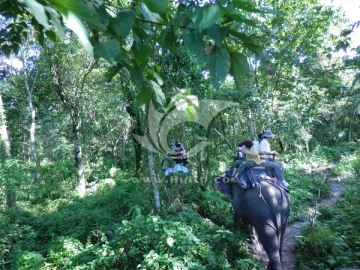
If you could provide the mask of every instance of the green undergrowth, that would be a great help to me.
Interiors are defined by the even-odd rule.
[[[297,240],[297,262],[299,270],[317,269],[324,270],[342,268],[360,268],[360,218],[360,199],[359,195],[360,183],[360,151],[336,151],[343,154],[334,168],[335,179],[342,182],[343,192],[333,208],[325,205],[319,207],[318,213],[304,228],[302,234]]]
[[[103,162],[102,169],[93,170],[88,182],[97,189],[84,198],[74,196],[74,177],[68,161],[59,161],[59,163],[46,164],[42,171],[42,179],[38,182],[17,182],[18,206],[14,209],[1,210],[0,225],[0,269],[14,270],[91,269],[254,269],[261,269],[260,263],[252,257],[247,240],[248,236],[234,226],[231,199],[212,188],[212,176],[208,181],[199,182],[192,176],[185,177],[178,175],[171,179],[161,179],[159,185],[161,213],[154,211],[154,199],[151,179],[147,176],[136,178]],[[286,179],[290,184],[292,208],[290,222],[300,219],[304,212],[315,203],[319,196],[326,196],[329,192],[329,184],[325,176],[328,157],[324,154],[287,155]],[[32,169],[21,170],[24,164],[19,164],[19,170],[11,172],[16,180]],[[346,166],[339,165],[335,176],[339,177]],[[219,173],[210,171],[209,175]]]
[[[71,195],[73,191],[73,185],[64,185],[59,193],[55,190],[47,193],[51,188],[42,183],[32,185],[34,194],[18,191],[18,208],[10,210],[3,210],[0,223],[3,228],[0,232],[0,269],[32,269],[195,269],[256,269],[260,269],[260,265],[252,256],[245,236],[240,230],[235,230],[232,221],[229,199],[209,188],[207,183],[198,183],[193,179],[180,179],[171,182],[163,181],[159,183],[161,198],[161,215],[155,214],[152,185],[149,177],[135,178],[118,170],[111,178],[116,185],[107,184],[100,186],[97,191],[81,199]],[[46,185],[51,185],[57,175],[62,183],[67,176],[55,171],[49,178]],[[109,180],[110,175],[105,174],[100,178]],[[220,212],[222,207],[227,207],[227,212]]]
[[[333,208],[325,207],[319,207],[320,214],[314,222],[310,223],[303,229],[302,236],[297,239],[297,259],[300,270],[316,269],[323,270],[341,268],[360,268],[360,262],[360,199],[358,195],[360,184],[359,178],[347,179],[344,185],[345,190]]]

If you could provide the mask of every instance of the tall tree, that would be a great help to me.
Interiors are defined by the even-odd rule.
[[[4,160],[3,161],[5,162],[11,159],[11,155],[10,142],[7,128],[6,119],[4,108],[3,104],[2,95],[0,95],[0,130],[2,149],[5,154]],[[6,205],[9,207],[15,207],[16,205],[16,191],[15,189],[16,185],[10,182],[12,180],[8,179],[8,182],[7,180],[5,185],[6,201]]]
[[[82,197],[86,194],[86,182],[84,172],[84,168],[82,152],[81,132],[82,122],[82,111],[85,106],[83,103],[83,95],[85,91],[86,83],[87,78],[94,68],[96,62],[83,54],[83,52],[73,45],[65,47],[57,46],[49,49],[48,53],[49,69],[52,81],[52,87],[57,94],[66,110],[69,114],[72,129],[74,149],[74,155],[75,165],[77,169],[77,185],[78,195]]]

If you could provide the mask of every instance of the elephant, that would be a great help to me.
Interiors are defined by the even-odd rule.
[[[287,222],[290,212],[290,200],[286,191],[277,184],[267,180],[262,180],[257,186],[251,189],[242,189],[238,183],[232,185],[232,204],[234,212],[234,218],[237,223],[241,220],[246,229],[250,232],[255,229],[260,243],[261,243],[269,259],[267,270],[283,270],[282,266],[281,257],[282,242]]]

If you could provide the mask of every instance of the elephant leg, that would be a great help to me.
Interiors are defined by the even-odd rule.
[[[262,224],[262,225],[256,227],[256,229],[260,243],[261,243],[269,259],[269,263],[267,269],[270,270],[282,270],[282,267],[280,255],[280,241],[279,236],[276,231],[274,227],[272,226]]]
[[[279,249],[280,255],[280,259],[282,262],[282,249],[284,237],[285,232],[286,228],[286,223],[282,226],[281,230],[280,241],[280,251]]]
[[[234,186],[238,184],[233,184],[232,195],[233,193],[232,200],[232,205],[234,212],[234,219],[235,223],[239,228],[241,224],[242,214],[242,213],[244,206],[240,204],[243,202],[241,200],[241,196],[238,195],[242,192],[238,189],[240,188],[236,186]]]

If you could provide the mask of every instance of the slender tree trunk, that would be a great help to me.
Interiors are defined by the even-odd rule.
[[[3,105],[2,97],[0,94],[0,118],[1,124],[0,129],[1,135],[1,139],[5,153],[6,158],[10,159],[11,157],[10,146],[10,142],[7,129],[5,113]]]
[[[352,119],[356,119],[354,118],[350,119],[349,120],[349,134],[348,141],[351,142],[352,140]],[[354,116],[355,118],[355,113]]]
[[[249,136],[256,138],[258,137],[256,136],[255,131],[253,117],[252,111],[250,107],[250,106],[247,107],[248,115],[248,122],[247,120],[248,126],[248,132]]]
[[[132,100],[128,97],[129,104],[126,108],[126,110],[130,116],[133,120],[133,125],[132,130],[133,134],[142,135],[143,135],[140,116],[139,115],[135,110],[132,105]],[[135,176],[139,176],[141,174],[143,161],[142,158],[142,148],[138,141],[132,135],[133,145],[134,143],[135,159]]]
[[[6,160],[11,159],[11,149],[10,142],[7,129],[5,113],[1,94],[0,97],[0,129],[1,141]],[[16,206],[16,195],[15,186],[13,185],[6,185],[6,191],[5,189],[6,197],[6,205],[11,208]]]
[[[73,128],[74,144],[74,151],[75,165],[77,169],[77,186],[78,196],[83,197],[86,195],[86,183],[82,158],[81,134],[80,130],[81,128],[81,120],[80,115],[76,114],[72,121]]]
[[[30,115],[30,126],[29,130],[30,136],[30,143],[32,160],[36,163],[35,176],[35,181],[39,181],[38,180],[40,176],[40,161],[38,157],[36,143],[36,136],[35,138],[36,132],[36,111],[33,105],[33,101],[32,92],[31,88],[30,88],[27,80],[27,76],[26,75],[25,82],[25,88],[27,93],[28,101],[28,107]]]
[[[157,179],[155,167],[153,159],[153,155],[151,151],[148,151],[148,164],[150,172],[151,179],[153,187],[154,196],[155,204],[155,208],[158,213],[160,212],[160,196],[158,186],[158,181]]]

